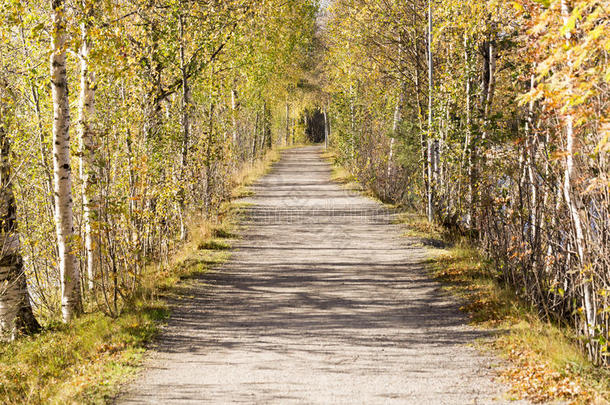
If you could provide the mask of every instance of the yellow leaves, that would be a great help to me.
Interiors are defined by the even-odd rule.
[[[589,390],[579,374],[583,371],[577,368],[581,365],[563,351],[565,342],[562,337],[554,334],[549,325],[533,324],[528,321],[514,327],[513,333],[502,336],[494,345],[498,349],[505,352],[509,362],[509,367],[501,372],[502,379],[511,384],[511,393],[520,399],[524,397],[535,403],[559,401],[571,401],[568,403],[592,403],[596,395],[593,391]],[[558,363],[555,357],[550,353],[558,353],[562,361]]]
[[[115,343],[102,343],[102,344],[98,346],[97,351],[98,354],[106,353],[113,354],[124,350],[126,346],[127,345],[123,342],[119,342]]]
[[[569,154],[568,152],[564,151],[556,151],[552,153],[551,152],[551,157],[553,160],[557,160],[562,159],[568,156]]]
[[[511,3],[514,9],[520,12],[522,12],[524,11],[524,7],[519,3],[516,1],[514,1]]]
[[[596,40],[602,36],[602,35],[607,34],[607,25],[608,27],[607,21],[604,21],[591,31],[590,31],[588,35],[590,39],[595,40]]]
[[[517,96],[517,100],[519,105],[523,106],[533,101],[535,102],[544,98],[544,86],[540,85],[535,87],[528,92]]]

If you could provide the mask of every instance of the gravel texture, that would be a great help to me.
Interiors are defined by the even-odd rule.
[[[468,326],[455,301],[441,291],[439,285],[427,276],[424,265],[428,253],[419,241],[401,236],[400,225],[392,224],[391,214],[377,203],[330,182],[331,167],[320,156],[320,147],[307,147],[285,151],[271,173],[255,185],[240,239],[229,262],[184,286],[184,295],[158,340],[141,374],[115,402],[119,404],[159,403],[164,404],[211,403],[286,404],[461,404],[515,403],[507,400],[504,386],[494,380],[492,364],[497,361],[473,349],[472,344],[485,334]]]

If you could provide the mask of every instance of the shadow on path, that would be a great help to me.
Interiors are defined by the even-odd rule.
[[[184,295],[159,339],[144,372],[117,402],[123,404],[146,403],[241,403],[374,404],[378,403],[483,404],[501,400],[503,387],[493,381],[489,367],[491,359],[484,357],[469,345],[485,334],[467,326],[456,302],[440,291],[438,284],[428,278],[423,267],[427,256],[426,250],[412,240],[400,237],[401,229],[392,223],[393,214],[374,202],[343,189],[330,181],[330,166],[319,157],[320,148],[308,147],[285,152],[273,171],[254,186],[255,196],[244,200],[249,203],[242,238],[237,244],[232,259],[218,270],[193,280],[183,287]]]

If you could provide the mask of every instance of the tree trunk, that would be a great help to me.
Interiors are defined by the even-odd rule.
[[[234,147],[237,149],[238,145],[238,136],[237,113],[237,94],[235,89],[231,89],[231,97],[232,119],[233,128],[232,135],[232,139]]]
[[[54,119],[53,123],[54,175],[55,209],[56,215],[55,219],[58,244],[62,297],[62,315],[64,322],[68,322],[81,312],[80,285],[80,277],[75,254],[73,219],[73,209],[70,150],[70,123],[69,98],[66,68],[66,37],[65,6],[63,0],[52,0],[52,53],[50,59],[52,95],[53,101]]]
[[[5,118],[4,102],[0,99],[0,142],[0,275],[0,340],[13,339],[20,334],[30,334],[38,331],[40,327],[32,312],[20,248],[20,241],[16,225],[16,204],[12,188],[10,164],[10,141],[4,126]],[[4,94],[4,88],[0,88],[0,94]]]
[[[285,110],[286,119],[285,124],[285,140],[284,145],[288,145],[290,133],[290,106],[288,102],[288,99],[286,99]]]
[[[188,149],[190,138],[190,129],[189,110],[191,101],[190,98],[190,89],[188,79],[188,73],[186,69],[184,30],[184,16],[181,15],[179,19],[180,37],[180,67],[182,78],[182,132],[181,159],[180,163],[179,190],[180,226],[180,240],[184,241],[187,237],[187,228],[185,223],[186,207],[186,171],[188,155]],[[235,112],[233,111],[234,124],[234,134],[236,131]],[[232,105],[234,111],[234,98],[232,91]]]
[[[328,141],[329,133],[327,109],[326,105],[325,105],[323,110],[324,122],[324,135],[325,149],[329,148],[328,147]]]
[[[401,92],[397,101],[394,112],[392,130],[392,134],[390,139],[389,154],[386,172],[387,180],[386,184],[390,185],[390,180],[392,176],[392,172],[394,152],[395,138],[397,134],[402,118],[402,106],[404,102],[404,96],[406,92],[406,83],[402,80],[401,88]],[[403,52],[400,52],[401,57]]]
[[[494,40],[490,40],[488,44],[488,50],[487,67],[488,71],[487,86],[485,94],[483,112],[483,121],[484,131],[482,135],[483,140],[487,138],[487,133],[489,125],[489,120],[492,110],[496,84],[497,51]]]
[[[80,52],[80,85],[78,129],[80,142],[80,175],[82,183],[83,207],[83,221],[84,225],[87,275],[88,286],[91,291],[94,287],[94,279],[99,266],[98,250],[96,247],[99,243],[99,236],[93,223],[99,218],[97,194],[94,188],[98,179],[95,163],[97,147],[91,127],[91,121],[95,112],[94,100],[95,102],[94,74],[90,72],[89,63],[90,41],[89,43],[88,27],[89,21],[81,23],[81,34],[82,42]],[[90,19],[90,12],[85,10]],[[86,8],[86,2],[82,3]]]
[[[433,179],[433,169],[432,164],[433,158],[432,132],[433,122],[433,66],[432,33],[432,22],[431,1],[429,0],[428,5],[428,91],[429,95],[428,104],[428,130],[427,153],[427,213],[428,219],[431,223],[434,218],[434,191],[435,185]]]
[[[475,196],[474,193],[476,180],[474,178],[473,166],[475,153],[472,130],[472,118],[471,95],[471,78],[470,59],[468,49],[468,39],[466,35],[464,37],[464,54],[466,69],[466,128],[465,151],[467,163],[468,187],[468,199],[467,203],[468,207],[468,211],[466,215],[466,224],[468,228],[472,228],[473,220],[475,214],[474,207]]]
[[[532,99],[528,106],[528,116],[525,124],[526,138],[526,146],[528,158],[527,167],[530,191],[530,238],[531,244],[534,244],[537,238],[538,231],[537,226],[537,216],[538,192],[535,175],[535,162],[537,146],[536,140],[537,136],[534,131],[534,123],[533,118],[534,102]],[[530,90],[534,88],[535,84],[535,78],[533,74],[530,79]]]
[[[253,164],[256,159],[257,150],[257,146],[258,132],[256,128],[255,129],[253,136],[251,148],[251,164]],[[263,138],[265,136],[264,131],[262,134]]]
[[[563,192],[566,203],[572,222],[575,234],[575,241],[581,267],[585,268],[585,241],[582,223],[576,204],[572,196],[573,192],[572,187],[572,178],[574,170],[574,137],[573,118],[571,112],[571,107],[567,104],[564,121],[566,142],[564,179],[563,188]],[[586,281],[587,277],[585,274],[582,287],[583,291],[583,306],[585,314],[585,333],[590,336],[594,333],[596,318],[594,304],[592,301],[592,287],[590,281]],[[572,11],[568,0],[561,0],[561,10],[564,26],[569,23],[570,16]],[[569,47],[572,39],[571,32],[568,30],[565,35],[566,42]],[[568,67],[573,64],[568,53]],[[570,93],[572,93],[571,83],[568,83]]]

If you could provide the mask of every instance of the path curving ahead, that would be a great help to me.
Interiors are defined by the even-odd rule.
[[[482,404],[502,402],[504,387],[493,381],[488,359],[468,345],[482,334],[470,328],[454,301],[439,291],[439,285],[428,278],[423,268],[427,253],[416,241],[401,237],[399,225],[392,225],[388,214],[375,202],[343,189],[330,181],[331,168],[320,156],[320,147],[307,147],[286,151],[272,172],[254,186],[242,239],[237,244],[231,260],[215,272],[203,276],[189,287],[188,296],[173,313],[141,375],[117,400],[118,404],[158,403],[163,404],[237,403],[250,404]]]

